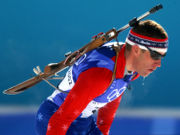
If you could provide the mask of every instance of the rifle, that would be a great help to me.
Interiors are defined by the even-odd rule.
[[[38,66],[32,70],[38,75],[29,79],[23,82],[4,91],[3,93],[13,95],[18,94],[35,85],[43,80],[50,84],[50,85],[54,87],[48,80],[48,79],[52,79],[49,77],[51,77],[62,71],[68,67],[74,64],[76,60],[86,53],[114,39],[117,39],[119,33],[130,27],[132,27],[136,25],[139,21],[162,8],[162,6],[161,4],[152,8],[148,11],[143,14],[137,18],[138,17],[133,18],[130,22],[117,30],[114,28],[105,33],[101,33],[94,37],[92,41],[87,44],[83,47],[76,51],[75,52],[66,54],[66,56],[65,60],[61,61],[62,62],[47,65],[44,69],[44,72],[41,72],[40,68]],[[56,86],[55,88],[57,89]]]

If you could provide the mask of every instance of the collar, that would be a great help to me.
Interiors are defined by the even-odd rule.
[[[124,44],[121,49],[119,53],[119,54],[118,58],[117,63],[116,78],[119,79],[117,78],[121,79],[119,78],[124,78],[124,75],[127,73],[124,71],[127,71],[125,66],[126,66],[125,50],[125,44]],[[138,78],[139,76],[140,75],[136,72],[131,73],[134,74],[132,80],[134,80]],[[114,62],[116,57],[116,56],[115,55],[112,59]]]

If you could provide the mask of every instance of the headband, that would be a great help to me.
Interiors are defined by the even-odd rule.
[[[126,39],[126,42],[131,45],[137,45],[142,49],[147,50],[147,48],[145,47],[147,47],[154,51],[165,53],[167,52],[168,44],[168,38],[163,39],[159,39],[146,36],[138,34],[132,31],[132,29],[131,29]]]

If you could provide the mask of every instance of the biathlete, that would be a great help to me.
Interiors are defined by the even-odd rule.
[[[38,135],[102,135],[109,135],[110,128],[121,100],[121,98],[129,83],[141,76],[147,76],[161,66],[161,58],[166,55],[168,46],[168,35],[162,26],[156,22],[151,20],[146,20],[140,22],[130,30],[124,43],[110,42],[81,56],[68,70],[65,77],[59,85],[58,88],[69,93],[66,94],[56,90],[42,103],[37,113],[36,120],[36,129]],[[117,56],[113,46],[114,45],[119,45],[120,43],[122,47]],[[97,110],[97,121],[95,121],[93,115]],[[111,78],[115,72],[115,78]]]

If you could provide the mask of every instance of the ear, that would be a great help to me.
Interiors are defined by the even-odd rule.
[[[140,53],[140,49],[138,45],[134,45],[133,47],[132,45],[132,50],[134,54],[134,55],[138,56]]]

